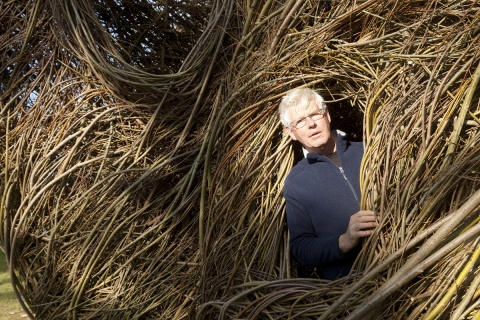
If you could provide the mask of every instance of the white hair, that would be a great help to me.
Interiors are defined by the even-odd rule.
[[[314,101],[319,109],[320,110],[324,110],[327,108],[323,98],[317,93],[313,90],[309,88],[302,88],[298,89],[294,89],[290,91],[283,97],[278,110],[280,120],[283,126],[290,127],[290,123],[293,121],[289,117],[289,110],[293,110],[297,113],[301,113],[309,108],[310,102]]]

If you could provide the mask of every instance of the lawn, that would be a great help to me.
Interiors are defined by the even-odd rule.
[[[9,273],[7,265],[5,256],[2,250],[0,250],[0,320],[9,320],[28,319],[28,317],[23,311],[18,302],[14,293],[10,280]]]

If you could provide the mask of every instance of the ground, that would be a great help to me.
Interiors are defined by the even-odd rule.
[[[28,317],[22,309],[15,296],[10,280],[9,273],[4,253],[0,249],[0,320],[9,320],[28,319]]]

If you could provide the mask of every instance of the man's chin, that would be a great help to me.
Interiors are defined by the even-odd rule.
[[[326,143],[325,143],[322,141],[316,141],[316,143],[311,144],[311,148],[314,149],[318,150],[322,150],[326,147]]]

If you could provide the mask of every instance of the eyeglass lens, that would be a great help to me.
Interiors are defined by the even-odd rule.
[[[309,118],[313,121],[319,120],[323,118],[324,117],[324,113],[323,113],[315,112],[317,113],[313,113],[307,116],[297,120],[297,121],[293,123],[293,126],[298,129],[304,127],[306,123],[306,118]]]

